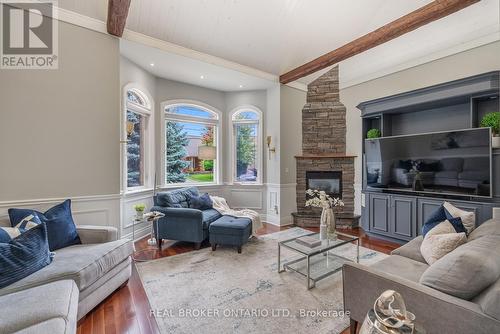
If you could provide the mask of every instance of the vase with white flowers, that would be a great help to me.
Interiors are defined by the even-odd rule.
[[[320,220],[320,239],[323,240],[330,238],[330,239],[335,237],[335,224],[336,220],[334,208],[344,207],[344,202],[339,198],[333,198],[324,191],[309,189],[306,191],[307,199],[305,205],[307,207],[315,207],[322,208],[322,212]]]

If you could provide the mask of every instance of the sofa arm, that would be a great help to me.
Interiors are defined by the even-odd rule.
[[[117,240],[117,229],[114,227],[104,226],[84,225],[80,225],[76,227],[82,244],[88,244],[103,243]]]
[[[153,206],[150,211],[157,211],[162,213],[165,214],[165,217],[172,218],[176,218],[191,219],[198,220],[202,221],[203,216],[201,210],[194,209],[188,208],[173,208],[167,207]]]
[[[421,245],[423,241],[423,237],[421,235],[411,240],[407,243],[392,251],[390,255],[397,255],[405,257],[422,263],[427,264],[426,260],[423,257],[420,250]]]
[[[184,208],[169,208],[154,206],[150,211],[158,211],[166,215],[158,221],[158,235],[160,239],[169,239],[201,243],[206,237],[203,228],[203,216],[202,211],[196,209]],[[156,223],[153,226],[156,234]]]
[[[384,273],[363,265],[352,263],[346,263],[343,267],[344,309],[349,312],[352,320],[362,322],[368,311],[372,308],[375,301],[385,290],[395,290],[401,294],[409,311],[415,314],[417,323],[425,329],[428,334],[436,333],[445,334],[492,333],[500,333],[500,321],[493,318],[483,313],[479,305],[443,293],[415,282],[396,276]]]

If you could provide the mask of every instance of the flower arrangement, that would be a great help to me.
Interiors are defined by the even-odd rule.
[[[333,238],[335,235],[335,228],[336,222],[335,213],[333,212],[333,208],[340,207],[344,207],[344,202],[339,198],[333,198],[324,191],[315,190],[311,189],[307,189],[306,194],[308,198],[307,199],[305,205],[307,207],[315,207],[322,208],[322,211],[320,219],[320,240],[324,240],[328,238]]]
[[[309,189],[306,192],[309,198],[306,200],[305,207],[317,207],[325,209],[328,209],[336,207],[344,207],[344,202],[339,198],[333,198],[324,191]]]

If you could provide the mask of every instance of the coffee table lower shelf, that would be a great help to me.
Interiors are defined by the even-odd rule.
[[[282,272],[286,270],[293,271],[305,277],[309,277],[309,282],[307,282],[307,288],[310,289],[315,287],[316,282],[334,274],[342,269],[343,264],[347,262],[352,262],[352,260],[335,255],[329,252],[310,257],[306,256],[284,263]]]
[[[307,289],[313,288],[318,281],[332,275],[342,269],[343,265],[347,262],[355,262],[359,263],[359,237],[341,233],[337,233],[333,237],[321,240],[321,244],[313,248],[309,248],[297,240],[306,236],[310,238],[318,238],[321,236],[317,233],[311,233],[305,235],[278,242],[278,273],[284,272],[285,270],[294,271],[305,277]],[[339,254],[339,247],[350,244],[354,242],[356,246],[355,259],[345,257]],[[299,257],[282,264],[281,259],[281,249],[284,248],[296,253]]]

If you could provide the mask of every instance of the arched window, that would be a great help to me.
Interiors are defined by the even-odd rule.
[[[164,179],[165,184],[201,184],[218,183],[218,153],[219,114],[214,108],[197,102],[181,101],[172,101],[163,104],[164,116],[164,157],[163,161]]]
[[[135,88],[128,88],[125,92],[125,107],[126,112],[125,123],[125,132],[127,140],[126,149],[126,188],[129,189],[144,187],[147,182],[147,162],[146,157],[149,149],[147,144],[148,138],[147,134],[149,119],[151,115],[151,102],[145,93]]]
[[[239,183],[261,183],[262,177],[262,128],[261,111],[254,107],[242,107],[237,109],[231,114],[232,126],[232,150],[233,157],[232,161],[233,177],[233,181]]]

